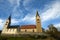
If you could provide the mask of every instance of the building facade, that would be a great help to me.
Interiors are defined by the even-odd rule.
[[[10,23],[11,25],[11,14],[9,17],[6,21],[6,22],[4,26],[1,34],[17,34],[22,32],[26,32],[27,33],[28,32],[33,33],[34,32],[41,33],[42,32],[41,21],[40,17],[38,13],[38,12],[37,10],[36,17],[36,25],[21,25],[23,26],[15,25],[11,26]]]

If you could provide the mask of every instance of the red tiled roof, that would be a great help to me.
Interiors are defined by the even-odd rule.
[[[23,25],[19,28],[22,29],[35,29],[36,27],[36,25]]]

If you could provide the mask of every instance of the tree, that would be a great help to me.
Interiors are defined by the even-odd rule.
[[[55,29],[55,26],[53,24],[49,24],[51,25],[48,25],[50,33],[51,32],[57,32],[58,31],[56,27]]]
[[[45,30],[46,29],[42,28],[42,31],[45,32]]]

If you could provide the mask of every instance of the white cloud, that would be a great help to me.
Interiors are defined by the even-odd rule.
[[[49,20],[55,19],[60,17],[60,2],[56,1],[49,5],[45,5],[46,7],[45,8],[49,7],[48,10],[45,11],[45,12],[41,13],[41,18],[42,20],[40,21],[44,22]],[[29,17],[29,15],[28,16],[25,16],[25,18],[23,20],[29,20],[30,19],[30,20],[32,21],[32,20],[35,20],[35,18],[33,18],[33,17],[36,17],[34,16],[32,17],[31,16]],[[36,10],[31,12],[33,12],[32,14],[34,13],[35,14],[34,12],[35,12]],[[26,1],[27,2],[27,0]],[[29,1],[28,2],[29,2]],[[31,15],[31,14],[30,14]],[[32,19],[32,20],[31,20]]]
[[[21,25],[19,23],[23,21],[20,19],[12,19],[11,21],[11,25]]]
[[[29,14],[25,16],[22,21],[35,21],[35,16],[33,16],[30,14]]]
[[[44,21],[48,21],[49,20],[55,19],[60,17],[60,1],[58,1],[56,0],[52,3],[51,4],[47,4],[45,5],[45,9],[47,9],[48,8],[48,10],[47,10],[41,14],[41,18],[43,23]],[[31,10],[36,10],[36,9],[30,8],[28,6],[25,5],[29,5],[30,2],[31,2],[32,0],[24,0],[23,4],[26,10],[30,10],[31,11]],[[30,9],[32,9],[30,10]],[[35,12],[35,11],[34,12]],[[30,14],[31,15],[31,14]]]
[[[11,22],[12,24],[20,22],[16,19],[12,19]]]
[[[34,1],[34,0],[25,0],[23,1],[23,5],[25,9],[30,11],[35,10],[31,7],[33,3],[32,3],[32,1]],[[31,6],[28,6],[28,5],[31,5]],[[31,2],[32,4],[30,4]]]
[[[4,24],[4,20],[2,19],[0,19],[0,31],[2,29]]]
[[[54,25],[58,30],[59,32],[60,30],[60,23],[56,23],[58,24],[54,24]]]
[[[58,18],[60,17],[60,2],[54,2],[51,6],[50,4],[51,7],[46,11],[41,14],[42,20],[43,22],[46,21]],[[47,8],[49,6],[48,4]]]
[[[30,5],[28,4],[34,0],[24,0],[23,3],[24,6]]]
[[[8,0],[11,4],[12,5],[19,5],[20,0]]]
[[[22,20],[23,21],[29,22],[30,23],[35,24],[36,18],[36,10],[33,10],[33,11],[27,14]]]
[[[35,16],[31,15],[32,14],[27,14],[24,18],[20,19],[12,19],[11,23],[12,21],[12,24],[22,23],[23,22],[28,22],[34,24],[35,24]]]
[[[17,14],[18,13],[17,8],[17,6],[18,8],[20,4],[20,0],[14,0],[13,4],[15,1],[15,5],[13,9],[13,13],[15,14],[16,13]]]
[[[60,2],[56,1],[54,2],[50,5],[45,5],[47,9],[48,6],[50,8],[41,14],[41,17],[42,21],[41,19],[42,22],[50,20],[55,19],[59,17],[60,17]],[[13,12],[15,16],[17,16],[15,15],[19,16],[21,15],[19,14],[16,8],[20,5],[19,2],[21,0],[10,0],[10,3],[13,4],[13,3],[18,4],[14,7]],[[35,16],[30,16],[31,14],[30,15],[26,15],[25,17],[20,20],[21,22],[24,21],[34,21],[35,20]],[[24,0],[23,4],[24,6],[26,8],[25,6],[29,4],[28,3],[32,1],[33,0]],[[13,20],[16,22],[13,23],[17,22],[15,23],[19,22],[17,20]],[[29,9],[28,7],[27,11]],[[31,11],[34,12],[35,12],[36,11]],[[32,10],[32,9],[31,8],[31,10]],[[35,10],[35,9],[34,8],[34,10]],[[22,14],[22,11],[21,12]],[[15,14],[15,13],[16,13],[17,14]],[[34,13],[34,14],[35,14],[36,13]]]
[[[28,3],[32,1],[33,0],[24,0],[24,4],[22,5],[27,5]]]
[[[8,0],[9,2],[13,7],[12,14],[13,12],[14,18],[16,16],[20,16],[20,14],[21,13],[23,12],[20,10],[18,10],[17,9],[20,5],[20,1],[22,0]],[[19,13],[19,11],[21,12]]]
[[[60,23],[56,24],[54,26],[56,27],[60,27]]]
[[[14,0],[7,0],[12,4],[14,4]]]
[[[1,20],[0,18],[0,26],[2,26],[3,22],[2,18]]]

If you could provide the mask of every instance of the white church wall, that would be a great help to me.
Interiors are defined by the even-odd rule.
[[[20,29],[21,32],[36,32],[36,29]]]
[[[7,29],[3,31],[2,34],[17,34],[17,29]]]

